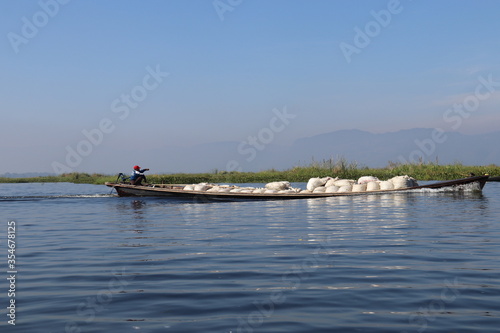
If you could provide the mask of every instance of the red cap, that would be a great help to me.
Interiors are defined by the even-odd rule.
[[[140,167],[137,165],[136,165],[132,168],[135,170],[140,170]]]

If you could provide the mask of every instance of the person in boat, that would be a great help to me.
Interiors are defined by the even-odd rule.
[[[136,164],[133,168],[134,170],[131,175],[130,180],[131,185],[143,185],[142,182],[142,181],[147,182],[146,177],[144,174],[145,171],[149,171],[149,169],[148,168],[142,169],[137,165]]]

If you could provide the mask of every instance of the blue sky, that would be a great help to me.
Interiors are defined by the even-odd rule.
[[[132,1],[62,0],[0,1],[0,82],[2,117],[0,150],[2,157],[0,172],[57,171],[57,166],[76,171],[111,172],[115,166],[110,161],[124,152],[134,161],[134,154],[145,147],[160,154],[164,146],[180,147],[219,141],[242,141],[269,126],[277,108],[295,116],[283,129],[273,135],[272,144],[288,144],[297,138],[343,129],[359,129],[377,133],[418,127],[439,128],[467,133],[481,133],[499,130],[500,76],[499,1],[409,1],[208,0]],[[472,111],[460,114],[447,110],[467,100],[472,103]],[[66,161],[68,147],[80,153],[71,167]],[[150,163],[160,164],[152,155],[145,159]],[[93,142],[81,132],[94,133]],[[482,99],[472,99],[478,89]],[[168,168],[156,167],[156,171],[169,172]],[[84,139],[91,144],[77,146]]]

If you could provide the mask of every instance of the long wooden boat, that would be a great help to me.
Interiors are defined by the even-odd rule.
[[[119,196],[156,197],[184,198],[199,199],[203,201],[212,200],[274,200],[295,199],[316,198],[340,196],[361,195],[387,193],[416,190],[423,189],[460,188],[468,184],[477,183],[476,190],[482,190],[489,177],[487,174],[483,176],[476,176],[455,180],[439,182],[431,184],[400,189],[382,190],[358,192],[326,193],[252,193],[214,192],[187,190],[183,189],[185,185],[179,184],[158,184],[143,186],[115,183],[105,183],[106,186],[114,188]]]

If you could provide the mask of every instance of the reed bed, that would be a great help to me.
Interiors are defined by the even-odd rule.
[[[371,168],[360,166],[355,162],[350,162],[343,159],[334,160],[329,159],[318,162],[314,161],[306,166],[297,166],[287,170],[277,170],[273,169],[256,172],[229,172],[215,170],[209,173],[186,173],[147,175],[148,183],[188,184],[204,182],[213,183],[264,183],[283,180],[294,182],[307,182],[309,178],[329,176],[350,179],[356,179],[362,176],[374,176],[384,180],[401,175],[409,175],[418,180],[447,180],[463,178],[473,173],[477,175],[487,174],[494,176],[500,176],[500,166],[496,165],[478,166],[466,166],[459,163],[448,165],[440,165],[436,163],[400,164],[390,162],[386,168]],[[78,173],[69,173],[56,176],[25,178],[0,178],[0,183],[61,182],[99,184],[107,182],[113,182],[117,181],[117,175]]]

